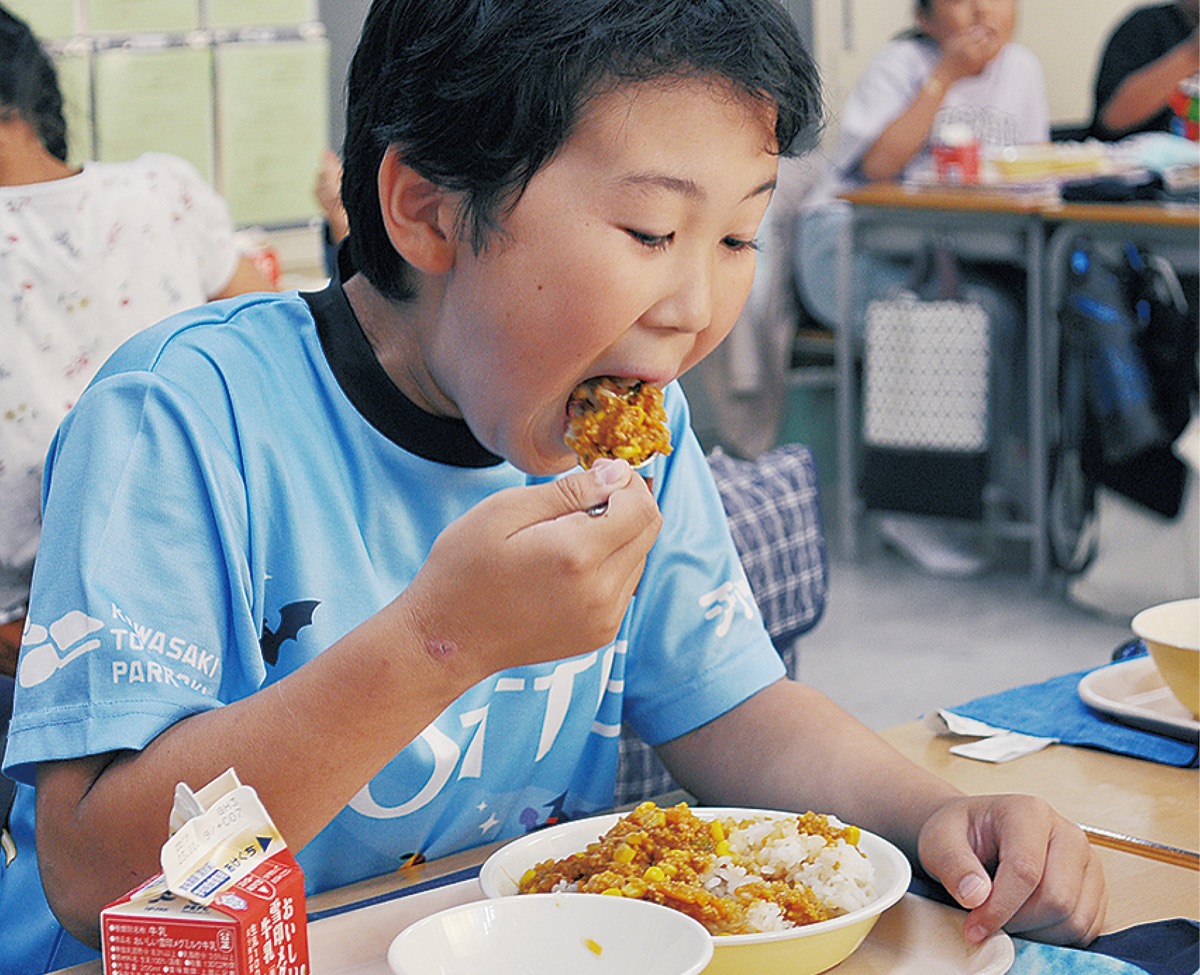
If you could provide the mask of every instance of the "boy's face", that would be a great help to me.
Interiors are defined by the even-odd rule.
[[[479,256],[460,244],[453,269],[441,281],[441,300],[436,322],[423,343],[424,366],[441,392],[455,404],[481,443],[528,473],[547,474],[568,470],[576,460],[563,442],[568,396],[579,382],[598,375],[634,377],[662,386],[706,356],[730,331],[749,292],[755,268],[754,238],[765,212],[776,175],[773,109],[708,81],[684,80],[622,89],[595,99],[560,152],[537,173],[486,249]]]

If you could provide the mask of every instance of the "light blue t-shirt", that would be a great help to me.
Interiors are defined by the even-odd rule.
[[[44,527],[18,676],[5,768],[21,784],[10,825],[16,856],[0,870],[0,971],[41,972],[96,956],[61,931],[42,899],[34,845],[34,773],[37,762],[142,747],[182,718],[249,696],[298,668],[393,599],[412,580],[442,528],[484,498],[532,479],[484,451],[463,424],[419,412],[386,380],[336,284],[318,296],[256,295],[186,312],[130,340],[107,364],[61,427],[48,459]],[[381,771],[299,855],[310,894],[392,870],[414,854],[435,857],[606,808],[611,803],[621,722],[626,720],[653,744],[677,737],[729,710],[784,673],[755,607],[700,445],[690,431],[685,398],[675,384],[666,391],[675,453],[656,461],[654,487],[665,522],[616,641],[582,656],[496,674],[470,689]]]

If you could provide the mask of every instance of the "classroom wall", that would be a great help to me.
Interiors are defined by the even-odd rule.
[[[330,49],[329,96],[330,145],[340,152],[344,134],[345,113],[344,88],[347,70],[360,33],[371,0],[319,0],[319,16],[325,27]]]
[[[1068,124],[1091,120],[1091,87],[1103,44],[1112,27],[1138,3],[1127,0],[1026,0],[1019,4],[1017,40],[1031,49],[1040,59],[1046,77],[1052,124]],[[838,109],[869,60],[890,38],[912,24],[914,4],[911,0],[813,0],[814,53],[826,82],[826,98],[830,111],[829,137],[836,133]]]

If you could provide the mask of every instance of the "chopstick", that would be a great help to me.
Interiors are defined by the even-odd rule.
[[[1200,854],[1175,847],[1079,823],[1079,826],[1093,845],[1112,849],[1187,868],[1196,871],[1200,871]]]

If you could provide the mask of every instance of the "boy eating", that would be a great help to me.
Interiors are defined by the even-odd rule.
[[[752,283],[756,232],[774,186],[777,159],[819,123],[818,80],[788,17],[772,0],[375,0],[349,75],[343,194],[352,229],[335,280],[320,294],[261,295],[176,316],[125,346],[106,366],[62,427],[48,458],[43,545],[35,574],[6,769],[23,782],[11,823],[17,854],[0,876],[0,949],[24,970],[47,970],[93,956],[100,907],[156,871],[175,782],[200,786],[231,765],[255,788],[304,868],[311,893],[391,870],[415,855],[436,857],[610,804],[623,720],[659,749],[679,781],[705,802],[828,811],[893,839],[971,909],[965,934],[978,941],[1002,925],[1051,941],[1088,941],[1103,920],[1103,877],[1083,835],[1039,801],[1020,797],[968,798],[912,766],[818,692],[787,680],[754,607],[677,380],[729,332]],[[599,460],[584,473],[564,440],[572,391],[601,375],[663,387],[673,450],[652,463],[654,495],[624,461]]]

